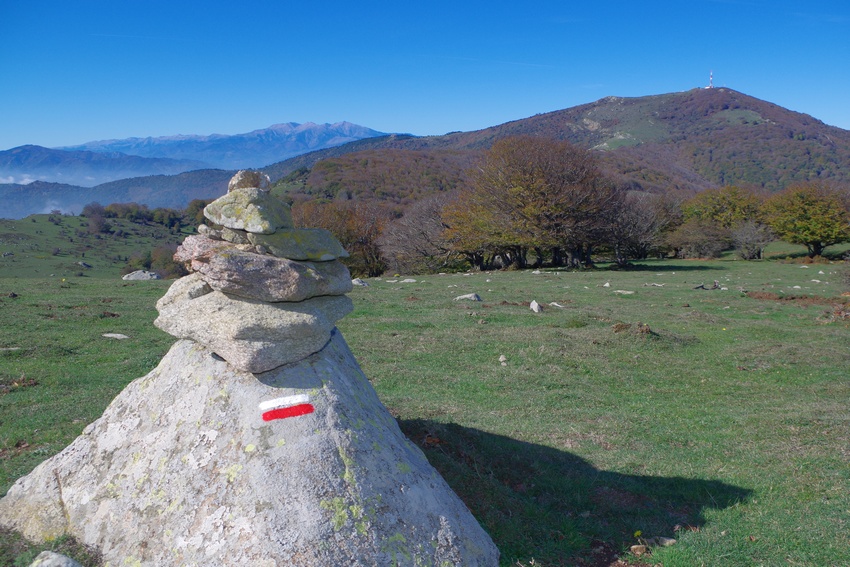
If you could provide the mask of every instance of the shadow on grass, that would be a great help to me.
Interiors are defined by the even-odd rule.
[[[721,270],[728,269],[723,266],[714,264],[709,265],[696,261],[692,264],[678,263],[672,265],[663,263],[655,264],[650,263],[630,264],[626,267],[622,268],[612,268],[612,271],[619,271],[638,272],[642,271],[663,272],[679,272],[702,271]]]
[[[698,529],[704,522],[703,511],[711,508],[722,509],[749,498],[750,490],[711,480],[641,476],[602,471],[571,453],[451,424],[416,419],[398,421],[406,436],[421,447],[430,461],[467,505],[501,550],[501,565],[529,564],[532,559],[539,565],[607,566],[636,542],[634,533],[640,529],[645,537],[663,536],[675,537],[674,528],[677,524],[686,529]]]

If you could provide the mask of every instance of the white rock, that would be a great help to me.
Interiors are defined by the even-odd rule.
[[[537,300],[532,300],[530,303],[530,308],[533,312],[537,313],[541,312],[543,308],[535,301]]]
[[[476,293],[471,293],[469,294],[462,295],[454,298],[454,301],[464,300],[475,301],[482,301],[482,298]]]
[[[106,338],[118,339],[119,340],[129,339],[129,336],[123,334],[117,333],[105,333],[101,335]]]
[[[368,282],[365,281],[359,278],[355,278],[353,279],[352,280],[352,285],[356,286],[367,287],[369,286]]]
[[[415,283],[418,281],[415,279],[411,278],[407,278],[403,280],[402,279],[400,283]]]
[[[610,287],[610,282],[606,282],[601,286],[606,288]]]
[[[158,280],[162,278],[157,273],[144,270],[138,270],[122,276],[122,280]]]
[[[82,565],[76,561],[64,555],[45,550],[41,552],[29,566],[30,567],[82,567]]]
[[[618,294],[628,295],[636,293],[634,291],[624,290],[614,290],[613,293]]]

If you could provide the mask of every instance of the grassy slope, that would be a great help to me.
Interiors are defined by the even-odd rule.
[[[421,277],[411,284],[375,280],[351,293],[357,309],[339,325],[368,376],[409,437],[420,446],[495,539],[505,564],[601,565],[636,541],[634,533],[679,537],[676,546],[657,550],[649,562],[667,566],[787,564],[791,565],[850,565],[850,444],[848,323],[827,318],[841,291],[838,264],[813,265],[728,261],[705,262],[648,262],[630,272],[516,272]],[[0,278],[0,349],[0,358],[0,492],[42,460],[63,447],[102,411],[124,384],[150,370],[174,340],[152,327],[155,300],[164,293],[167,282],[122,282],[114,278],[14,279]],[[788,295],[805,293],[830,298],[829,302],[756,300],[746,296],[741,289]],[[532,299],[563,304],[534,315],[524,303]],[[454,296],[478,292],[483,303],[455,302]],[[695,290],[693,286],[718,280],[728,290]],[[103,332],[121,332],[131,336],[126,342],[104,339]],[[676,524],[696,529],[672,533]],[[652,332],[639,332],[638,321]]]
[[[108,223],[112,226],[113,234],[88,234],[86,217],[38,214],[19,220],[0,219],[0,278],[30,278],[113,277],[118,276],[132,254],[148,252],[159,246],[178,243],[186,234],[173,234],[160,225],[148,225],[135,223],[121,219],[108,219]],[[48,219],[58,220],[58,224]],[[115,235],[120,231],[122,236]]]

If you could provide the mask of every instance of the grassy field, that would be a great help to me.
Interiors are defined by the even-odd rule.
[[[619,559],[635,565],[693,566],[704,565],[850,565],[850,330],[843,263],[747,262],[726,259],[715,261],[648,261],[630,270],[511,272],[415,276],[416,283],[402,283],[403,277],[373,279],[351,293],[356,310],[338,324],[364,370],[408,437],[417,443],[477,517],[502,551],[502,565],[612,565]],[[169,282],[124,282],[116,277],[10,278],[0,276],[0,494],[42,460],[64,448],[128,382],[152,369],[174,340],[152,326],[155,302]],[[0,537],[0,565],[36,553],[9,533]],[[629,547],[656,536],[677,538],[674,546],[652,548],[651,557],[629,554]],[[454,297],[475,292],[483,302],[455,301]],[[528,309],[531,299],[545,306],[540,314]],[[125,340],[103,338],[110,331],[130,336]],[[772,250],[782,256],[798,251],[787,247]]]

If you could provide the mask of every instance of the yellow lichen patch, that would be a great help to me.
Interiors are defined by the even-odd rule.
[[[338,530],[342,528],[348,519],[348,510],[345,504],[344,498],[340,497],[335,497],[329,501],[325,500],[320,502],[320,507],[323,509],[332,511],[332,522],[335,530]]]
[[[247,444],[249,445],[245,446],[244,451],[247,453],[252,453],[252,452],[256,451],[256,446],[253,444]]]
[[[228,483],[232,483],[240,473],[244,465],[238,464],[234,464],[227,468],[221,473],[226,475],[227,481]]]

